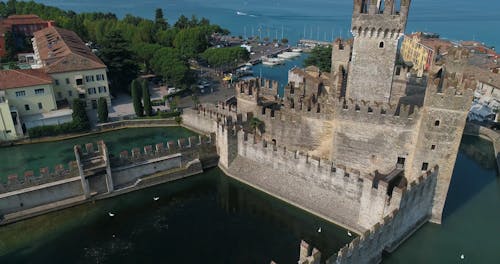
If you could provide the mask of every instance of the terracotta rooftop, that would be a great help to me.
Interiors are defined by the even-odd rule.
[[[26,69],[28,70],[0,70],[0,90],[4,90],[8,89],[26,87],[39,85],[52,84],[52,78],[46,73],[42,70]]]
[[[49,23],[36,15],[13,15],[6,17],[8,18],[1,21],[6,24],[13,25],[35,24],[38,24]]]
[[[34,36],[40,57],[40,58],[45,66],[47,73],[53,73],[73,71],[97,69],[106,68],[106,66],[84,43],[75,32],[57,27],[49,27],[34,33]]]

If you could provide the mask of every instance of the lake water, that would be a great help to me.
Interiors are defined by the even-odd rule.
[[[153,18],[155,8],[163,8],[165,15],[171,23],[175,21],[181,13],[189,17],[192,13],[200,17],[207,17],[213,22],[231,30],[234,35],[254,35],[259,35],[258,28],[263,36],[272,38],[284,36],[294,41],[304,37],[330,41],[339,36],[347,37],[350,26],[353,0],[209,0],[171,0],[167,1],[155,0],[138,1],[124,0],[109,0],[105,1],[93,0],[37,0],[35,1],[81,12],[98,11],[113,12],[122,17],[128,13],[138,16]],[[417,31],[429,31],[439,33],[444,37],[461,40],[476,39],[495,46],[500,44],[498,30],[500,26],[500,1],[488,0],[478,0],[474,1],[464,0],[413,0],[408,25],[408,32]],[[248,15],[236,15],[238,11]]]
[[[261,192],[244,185],[226,176],[218,169],[212,169],[204,174],[110,199],[80,206],[46,215],[0,228],[0,263],[164,263],[269,263],[273,260],[283,263],[294,263],[298,260],[300,239],[306,239],[327,254],[333,254],[350,240],[345,230]],[[114,217],[109,217],[108,212],[116,213]],[[158,202],[152,199],[160,196]],[[321,233],[316,232],[321,227]]]
[[[200,260],[210,263],[268,263],[271,258],[281,263],[294,263],[298,254],[298,244],[301,238],[306,238],[318,244],[329,255],[343,238],[337,229],[325,237],[317,237],[316,227],[326,223],[282,213],[294,209],[284,205],[264,207],[274,199],[264,196],[258,203],[251,200],[263,196],[245,186],[235,183],[215,169],[206,175],[122,197],[40,217],[0,229],[0,263],[62,262],[91,263],[139,262],[150,263],[165,262],[196,263]],[[497,239],[500,232],[500,180],[497,175],[491,143],[465,135],[460,149],[444,212],[443,225],[426,224],[392,254],[385,257],[383,263],[498,263],[500,259]],[[303,37],[328,40],[338,36],[346,37],[350,24],[352,1],[344,0],[283,1],[279,0],[263,1],[206,0],[164,1],[155,0],[139,1],[110,0],[106,1],[88,0],[45,0],[36,1],[78,11],[93,11],[114,12],[121,16],[127,13],[152,18],[155,8],[162,7],[171,23],[181,14],[203,16],[229,29],[236,35],[258,34],[257,28],[261,28],[262,36],[281,37],[281,32],[293,42]],[[432,31],[452,39],[476,39],[497,46],[500,42],[500,1],[486,0],[467,1],[463,0],[413,0],[407,31]],[[262,67],[262,76],[285,82],[288,69],[302,64],[303,57],[271,69],[258,66],[253,69],[258,76]],[[175,200],[164,205],[154,204],[151,197],[157,193]],[[127,220],[106,218],[106,210],[116,210],[127,216]],[[253,207],[223,206],[213,200],[223,200],[230,204],[258,204]],[[221,189],[232,189],[231,195],[220,194]],[[170,220],[184,225],[172,228]],[[220,187],[226,181],[235,188]],[[246,16],[237,16],[236,11],[245,12]],[[0,154],[0,161],[11,153]],[[464,254],[466,259],[460,260],[459,255]],[[292,225],[292,229],[278,227]]]

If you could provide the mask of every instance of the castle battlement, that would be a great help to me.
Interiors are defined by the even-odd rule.
[[[22,178],[15,174],[8,175],[7,179],[8,179],[7,183],[0,183],[0,194],[13,191],[22,189],[33,186],[37,186],[43,184],[79,176],[78,167],[76,161],[70,161],[66,169],[62,164],[56,165],[53,171],[50,171],[49,167],[43,167],[38,170],[38,175],[35,174],[35,171],[31,170],[25,171]]]
[[[456,75],[452,74],[442,79],[440,78],[436,78],[429,80],[425,98],[425,106],[449,110],[463,111],[468,112],[473,96],[473,91],[476,86],[476,81],[469,77],[465,77],[461,75]]]
[[[420,108],[415,105],[408,105],[402,104],[398,106],[394,104],[386,103],[371,103],[364,101],[346,100],[343,98],[335,102],[334,106],[336,118],[347,120],[363,120],[372,123],[383,123],[387,122],[392,124],[403,125],[408,125],[413,124],[419,119]]]
[[[181,138],[176,141],[169,141],[165,144],[161,142],[154,145],[147,145],[142,148],[134,148],[130,151],[124,150],[119,153],[119,156],[112,159],[113,165],[123,165],[166,156],[178,153],[183,153],[188,154],[191,152],[207,146],[214,146],[215,142],[215,134],[211,134],[208,136],[194,136],[186,138]]]
[[[408,228],[420,224],[424,221],[429,218],[432,199],[437,178],[437,167],[426,172],[417,180],[411,182],[402,194],[399,205],[369,229],[362,233],[347,245],[340,249],[337,254],[328,259],[326,263],[368,263],[379,262],[381,250],[391,250],[406,238]],[[414,217],[410,220],[406,217],[411,214]],[[399,192],[402,190],[396,187],[395,191]]]
[[[384,9],[377,0],[354,0],[354,9],[352,19],[352,33],[357,36],[383,38],[398,38],[403,34],[406,24],[411,0],[401,0],[398,13],[394,0],[384,0]]]

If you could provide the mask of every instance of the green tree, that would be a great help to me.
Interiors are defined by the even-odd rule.
[[[169,48],[163,48],[154,52],[154,59],[151,63],[151,66],[154,72],[164,77],[168,83],[178,86],[182,84],[188,83],[190,78],[190,73],[187,61],[182,59],[180,54],[177,49]]]
[[[182,15],[178,18],[178,19],[174,25],[174,27],[180,29],[184,29],[188,27],[189,25],[189,20],[186,16]]]
[[[101,48],[99,54],[100,57],[107,66],[109,71],[109,76],[111,83],[112,92],[127,91],[130,82],[137,77],[138,67],[134,60],[127,41],[123,37],[120,31],[113,31],[106,35],[101,45]]]
[[[207,61],[208,65],[212,65],[215,67],[221,67],[226,69],[235,67],[239,63],[241,63],[249,60],[249,52],[245,48],[239,47],[229,47],[225,48],[211,48],[204,51],[201,55],[202,58]]]
[[[148,116],[152,116],[153,112],[150,96],[149,90],[149,86],[147,80],[143,79],[141,83],[142,89],[142,97],[145,115]]]
[[[108,121],[108,107],[107,103],[106,98],[102,97],[100,97],[98,101],[98,118],[99,122],[104,123]]]
[[[179,126],[182,122],[182,117],[180,116],[176,116],[175,119],[175,121]]]
[[[304,66],[309,66],[313,65],[318,67],[322,72],[330,72],[331,70],[331,64],[332,50],[331,46],[318,46],[314,48],[313,48],[309,56],[309,57],[304,60]]]
[[[165,30],[168,28],[168,24],[164,17],[163,12],[164,11],[160,8],[157,8],[155,11],[155,24],[156,30]]]
[[[73,110],[72,116],[74,125],[76,129],[81,131],[90,129],[90,122],[86,112],[86,103],[83,101],[79,99],[74,99],[73,102],[72,106]]]
[[[131,84],[131,92],[134,110],[136,114],[136,116],[140,117],[144,116],[144,111],[143,106],[141,102],[141,94],[140,92],[141,86],[138,80],[134,79]]]
[[[156,34],[156,42],[161,45],[168,47],[173,47],[173,43],[176,36],[179,31],[179,29],[175,28],[169,28],[171,29],[160,31],[159,30]]]
[[[185,58],[194,58],[198,54],[204,51],[209,45],[206,33],[202,28],[196,27],[191,28],[187,28],[180,31],[176,36],[173,42],[175,48],[177,48]]]
[[[147,73],[151,72],[151,61],[153,60],[155,52],[160,49],[162,48],[162,46],[158,44],[151,44],[142,42],[140,43],[139,43],[134,46],[134,50],[136,51],[137,58],[140,59],[144,66],[144,72]]]
[[[255,117],[252,117],[249,123],[250,127],[254,132],[254,134],[255,136],[257,132],[261,133],[263,132],[265,123],[259,119]]]

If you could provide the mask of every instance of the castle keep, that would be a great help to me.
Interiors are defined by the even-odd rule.
[[[398,60],[398,43],[405,30],[411,0],[402,0],[397,7],[394,0],[354,0],[351,31],[354,39],[346,40],[337,39],[333,44],[331,72],[321,72],[318,68],[292,69],[289,73],[289,82],[284,89],[284,96],[279,96],[277,82],[258,79],[241,82],[235,86],[237,106],[224,104],[199,106],[197,110],[187,110],[183,115],[184,125],[200,131],[216,133],[219,165],[226,173],[244,182],[337,223],[360,234],[352,243],[328,259],[326,263],[372,263],[380,260],[382,251],[392,251],[413,232],[426,222],[441,223],[446,198],[475,83],[474,76],[448,70],[447,65],[435,66],[427,76],[417,77],[408,66]],[[321,256],[304,242],[301,249],[301,263],[316,263]]]

